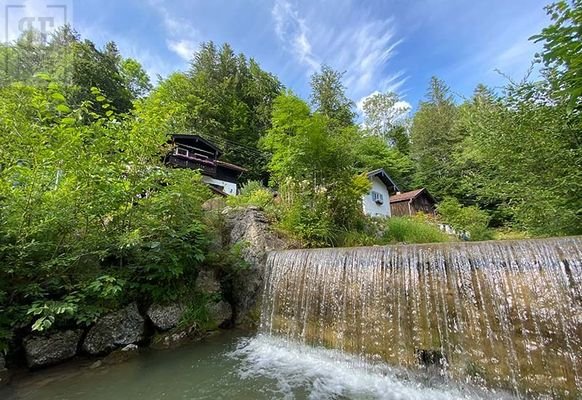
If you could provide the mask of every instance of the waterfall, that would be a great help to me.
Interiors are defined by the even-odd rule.
[[[553,397],[580,398],[582,392],[582,236],[550,239],[351,248],[277,251],[270,253],[267,262],[260,328],[262,333],[284,337],[301,343],[332,348],[356,355],[369,362],[382,362],[410,369],[432,369],[452,379],[510,391],[519,396],[546,395]]]

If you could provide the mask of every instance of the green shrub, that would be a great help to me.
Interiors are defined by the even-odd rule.
[[[54,326],[91,324],[100,314],[134,300],[168,300],[185,291],[184,287],[192,282],[198,266],[204,259],[207,245],[206,228],[201,221],[202,204],[210,194],[199,173],[188,170],[165,168],[161,157],[167,150],[165,133],[151,130],[149,125],[131,117],[106,112],[106,118],[93,113],[91,105],[73,109],[67,105],[58,85],[49,81],[44,89],[16,85],[0,88],[0,157],[0,265],[0,351],[5,347],[14,326],[30,325],[34,330],[46,330]],[[93,88],[95,103],[106,109],[110,106],[97,88]]]
[[[254,206],[262,208],[272,205],[273,197],[273,193],[269,189],[264,187],[259,181],[249,181],[242,186],[239,195],[235,196],[229,196],[226,200],[227,205],[234,207]]]
[[[482,210],[475,206],[463,206],[455,198],[446,198],[438,204],[437,211],[443,221],[452,226],[455,230],[468,232],[470,240],[488,240],[492,238],[493,234],[488,228],[490,217],[486,211]]]
[[[217,328],[216,323],[212,318],[209,307],[221,300],[220,295],[203,293],[195,293],[186,304],[186,310],[182,316],[178,326],[179,329],[184,329],[192,327],[194,324],[197,329],[202,331],[213,330]]]
[[[447,242],[453,240],[450,236],[439,230],[437,226],[429,223],[421,217],[391,217],[386,220],[385,229],[381,240],[383,244],[398,243],[422,243]]]

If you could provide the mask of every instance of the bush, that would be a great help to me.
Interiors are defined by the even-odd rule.
[[[195,276],[197,267],[204,259],[206,250],[206,228],[201,221],[202,204],[210,195],[198,172],[166,168],[161,163],[167,139],[164,133],[154,132],[131,117],[106,113],[107,118],[94,114],[89,106],[71,110],[57,84],[49,81],[48,88],[38,89],[16,85],[0,89],[0,128],[4,133],[0,138],[0,262],[4,267],[0,269],[0,352],[6,346],[12,327],[28,325],[37,331],[50,329],[52,325],[84,325],[92,323],[100,314],[133,300],[165,300],[179,295]],[[111,105],[94,87],[95,103],[106,109]]]
[[[273,200],[273,192],[257,181],[249,181],[242,186],[239,195],[235,196],[229,196],[226,200],[227,205],[234,207],[255,206],[263,209],[272,204]]]
[[[435,225],[429,223],[420,217],[392,217],[386,220],[385,229],[381,240],[383,244],[396,243],[422,243],[445,242],[452,241],[451,237],[438,229]]]
[[[462,206],[455,198],[446,198],[438,204],[437,211],[443,221],[452,226],[455,230],[468,232],[470,240],[488,240],[492,238],[492,233],[488,228],[490,217],[486,211],[482,210],[475,206]]]

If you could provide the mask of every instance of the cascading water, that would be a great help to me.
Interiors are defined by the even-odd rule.
[[[420,365],[437,364],[442,374],[459,381],[468,381],[492,388],[503,388],[519,396],[540,395],[567,398],[582,398],[582,237],[535,240],[418,245],[336,249],[296,250],[273,252],[268,257],[261,320],[261,333],[289,338],[296,342],[335,349],[354,354],[367,363],[384,362],[406,368],[416,368]]]

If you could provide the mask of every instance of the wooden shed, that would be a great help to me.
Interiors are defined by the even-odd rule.
[[[398,193],[390,197],[391,216],[411,216],[419,212],[422,212],[428,214],[434,214],[437,202],[436,201],[426,188],[422,188],[413,191],[402,193]]]

